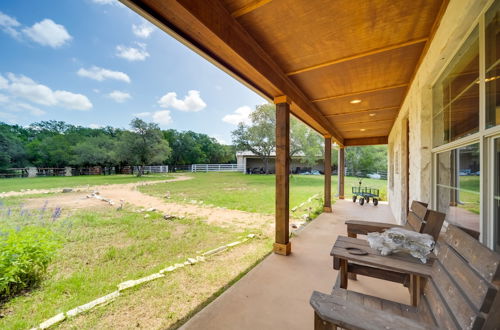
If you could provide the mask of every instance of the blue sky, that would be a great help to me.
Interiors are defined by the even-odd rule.
[[[239,121],[246,121],[249,113],[256,105],[265,103],[264,99],[123,5],[113,0],[0,0],[0,121],[24,125],[43,120],[62,120],[73,124],[93,127],[110,125],[116,127],[126,128],[134,116],[139,116],[145,120],[157,122],[164,129],[192,130],[210,135],[226,143],[231,141],[230,133]]]

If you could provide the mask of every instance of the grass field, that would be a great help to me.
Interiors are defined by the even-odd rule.
[[[64,242],[56,260],[51,265],[46,279],[40,287],[26,294],[13,298],[0,308],[0,329],[27,329],[62,311],[66,311],[116,290],[116,285],[123,281],[143,277],[175,263],[181,262],[200,253],[231,242],[248,233],[244,230],[236,228],[223,228],[207,224],[197,219],[177,219],[173,221],[164,220],[160,214],[151,212],[149,218],[145,219],[144,214],[127,211],[117,211],[108,208],[103,210],[81,211],[71,216],[71,227],[65,226],[57,230]],[[266,254],[270,247],[270,240],[257,239],[252,242],[253,253],[243,258],[232,261],[236,274],[224,269],[220,262],[214,265],[209,262],[193,265],[191,269],[181,270],[168,274],[168,278],[157,280],[164,283],[151,283],[146,286],[160,289],[164,302],[159,300],[155,303],[169,304],[168,309],[158,308],[155,318],[163,320],[161,326],[169,326],[188,314],[192,308],[208,299],[213,292],[227,284],[236,276]],[[25,218],[2,217],[0,224],[3,229],[36,223],[40,219],[36,216]],[[97,322],[99,318],[91,313],[65,323],[64,328],[76,323],[78,328],[93,328],[92,322]],[[115,311],[125,304],[133,305],[137,298],[128,293],[128,297],[118,298],[119,304],[113,307]],[[182,297],[191,299],[194,305],[185,303],[178,299]],[[194,278],[186,274],[198,275],[209,271],[209,275]],[[110,319],[110,329],[115,320]],[[192,286],[198,289],[184,290]],[[208,284],[201,284],[208,278]],[[237,249],[246,249],[243,245]]]
[[[117,284],[127,280],[137,279],[216,247],[235,241],[244,235],[255,233],[258,237],[230,250],[214,256],[207,261],[182,268],[162,278],[126,291],[112,303],[63,322],[55,328],[66,329],[175,328],[220,294],[260,261],[271,249],[273,240],[268,230],[269,222],[250,230],[247,225],[234,221],[223,226],[192,217],[178,218],[172,221],[163,219],[162,214],[154,212],[138,212],[128,203],[121,212],[104,203],[98,207],[63,210],[63,217],[55,221],[41,221],[36,209],[21,213],[20,204],[25,208],[35,201],[42,202],[48,198],[56,204],[62,198],[88,201],[84,192],[58,194],[19,196],[0,199],[0,230],[25,226],[47,226],[59,234],[63,244],[40,286],[0,304],[0,329],[28,329],[54,315],[68,310],[116,290]],[[239,173],[185,173],[194,179],[139,187],[141,192],[162,197],[170,191],[169,203],[176,202],[187,209],[192,202],[263,214],[273,214],[275,181],[273,175],[246,175]],[[3,184],[1,190],[42,189],[92,184],[123,183],[162,179],[167,176],[150,176],[139,179],[131,176],[83,176],[1,180],[10,184],[8,189]],[[294,175],[290,178],[291,190],[291,209],[317,194],[323,198],[323,176]],[[364,185],[380,188],[385,195],[386,181],[365,179]],[[350,197],[351,186],[357,184],[356,178],[347,177],[346,192]],[[316,200],[305,207],[322,207],[321,200]],[[332,177],[332,192],[337,191],[336,177]]]
[[[170,178],[170,176],[163,174],[151,174],[138,177],[131,175],[107,175],[83,176],[65,177],[61,176],[57,177],[16,178],[0,179],[0,192],[17,191],[25,189],[45,189],[93,185],[116,184],[121,184],[155,180],[161,180]]]
[[[193,180],[157,184],[140,187],[140,191],[151,195],[163,197],[167,191],[170,192],[171,200],[179,202],[203,201],[204,204],[251,212],[270,214],[274,212],[275,179],[274,175],[247,175],[239,173],[190,173],[187,175],[194,176]],[[311,196],[318,194],[323,198],[324,177],[311,175],[292,175],[290,179],[290,207],[292,208],[307,200]],[[374,188],[379,188],[384,196],[386,195],[387,180],[363,179],[363,186],[368,186]],[[358,179],[353,177],[345,177],[345,192],[347,197],[351,197],[351,186],[358,185]],[[332,195],[335,196],[337,189],[337,176],[332,176]]]

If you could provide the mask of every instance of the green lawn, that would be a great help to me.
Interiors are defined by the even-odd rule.
[[[45,189],[93,185],[116,184],[132,183],[137,182],[155,180],[161,180],[171,178],[167,175],[161,174],[153,174],[149,175],[145,175],[139,178],[133,175],[107,175],[83,176],[65,177],[61,176],[55,177],[19,178],[0,179],[0,192],[17,191],[24,189]]]
[[[201,219],[177,219],[173,221],[164,220],[159,213],[149,212],[149,218],[128,208],[120,211],[107,207],[75,211],[69,218],[41,223],[37,212],[30,211],[22,217],[9,215],[16,213],[16,207],[24,203],[24,195],[13,198],[5,198],[0,213],[0,229],[31,225],[49,225],[59,232],[63,243],[57,257],[49,267],[48,273],[41,285],[0,305],[0,329],[22,329],[31,327],[58,313],[66,311],[116,290],[116,285],[126,280],[137,279],[210,249],[232,242],[249,233],[248,229],[235,224],[223,227],[205,222]],[[271,250],[273,238],[257,229],[258,237],[201,263],[183,268],[157,280],[129,290],[110,304],[65,321],[56,328],[64,329],[108,329],[138,327],[147,328],[175,328],[208,303],[249,270]],[[163,183],[138,188],[143,192],[162,197],[170,191],[171,201],[186,203],[196,202],[216,206],[267,214],[274,213],[275,178],[271,175],[246,175],[239,173],[185,173],[194,176],[192,180]],[[9,179],[0,182],[10,182],[10,190],[75,186],[89,184],[124,183],[165,178],[165,176],[151,176],[140,179],[130,176],[84,176],[26,179]],[[323,197],[323,176],[294,175],[290,178],[291,188],[291,209],[317,194]],[[385,194],[386,180],[364,179],[364,185],[380,188]],[[316,199],[296,213],[300,217],[306,209],[321,208],[321,200]],[[345,190],[349,198],[352,185],[357,185],[357,178],[346,177]],[[337,189],[336,177],[332,177],[332,193]],[[66,226],[55,226],[65,220]],[[51,212],[47,210],[46,217],[50,217]]]
[[[210,205],[251,212],[270,214],[274,213],[275,183],[275,175],[247,175],[239,173],[191,173],[187,175],[194,176],[193,180],[164,183],[139,187],[140,191],[149,194],[162,197],[169,191],[172,201],[189,203],[193,201],[202,202],[206,205]],[[290,207],[293,208],[317,193],[323,198],[324,177],[319,175],[292,175],[290,179]],[[383,196],[386,196],[387,180],[363,179],[363,186],[367,186],[380,189]],[[346,177],[345,192],[347,197],[351,197],[351,187],[358,184],[358,179],[353,177]],[[332,196],[337,193],[337,176],[332,176]]]
[[[78,212],[69,219],[72,224],[71,228],[67,226],[57,229],[61,235],[64,243],[57,257],[50,266],[47,277],[39,287],[24,295],[15,297],[0,307],[0,329],[28,329],[60,312],[68,310],[116,290],[116,285],[123,281],[134,279],[149,275],[177,262],[181,262],[200,253],[231,242],[248,233],[244,230],[233,227],[223,228],[208,224],[196,219],[178,219],[174,221],[164,220],[159,213],[150,213],[150,218],[144,218],[144,214],[127,211],[117,211],[108,208],[103,210],[83,211]],[[165,309],[156,310],[164,320],[163,327],[175,323],[189,312],[185,307],[182,300],[170,301],[171,297],[188,296],[199,305],[214,292],[265,255],[270,247],[270,240],[257,238],[245,244],[254,246],[255,252],[248,256],[242,254],[242,258],[231,262],[237,272],[228,278],[223,267],[217,268],[219,273],[213,272],[209,275],[215,277],[218,287],[207,293],[203,283],[195,290],[184,290],[176,285],[170,285],[176,281],[189,281],[185,277],[186,272],[201,272],[215,266],[208,262],[192,266],[193,270],[181,270],[168,274],[168,278],[156,280],[165,283],[147,284],[162,287],[161,297],[171,303],[168,316]],[[41,220],[36,216],[17,218],[3,216],[0,220],[1,228],[15,227],[19,225],[31,225]],[[95,315],[88,313],[64,324],[81,323],[77,328],[94,328],[89,323]],[[137,305],[136,297],[118,297],[120,305],[127,301],[129,306]]]
[[[465,204],[459,204],[459,207],[466,209],[476,214],[480,214],[480,176],[459,176],[459,184],[460,188],[459,193],[459,201]]]

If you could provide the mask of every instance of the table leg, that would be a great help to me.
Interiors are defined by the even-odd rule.
[[[349,273],[348,276],[350,280],[357,280],[357,275],[353,273]],[[357,234],[356,233],[348,232],[348,237],[355,238],[357,238]]]
[[[420,282],[420,276],[412,274],[410,274],[410,302],[412,306],[418,306],[419,300],[421,293]]]
[[[340,259],[340,287],[344,289],[347,289],[348,281],[348,261],[345,259]]]

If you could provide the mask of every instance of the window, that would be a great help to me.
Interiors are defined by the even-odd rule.
[[[500,125],[500,59],[500,21],[500,2],[496,1],[486,14],[485,43],[485,62],[486,70],[485,74],[486,94],[486,126],[487,128]]]
[[[496,247],[497,251],[500,251],[500,138],[496,138],[494,141],[494,151],[493,155],[494,167],[494,173],[493,180],[494,190],[492,204],[493,202],[493,216],[496,234]]]
[[[479,232],[480,222],[480,160],[479,143],[466,146],[437,154],[437,196],[438,203],[437,207],[438,211],[448,214],[446,218],[448,222]]]
[[[433,146],[436,147],[474,133],[478,132],[479,126],[479,34],[477,26],[450,63],[433,88],[433,125],[434,131]]]

